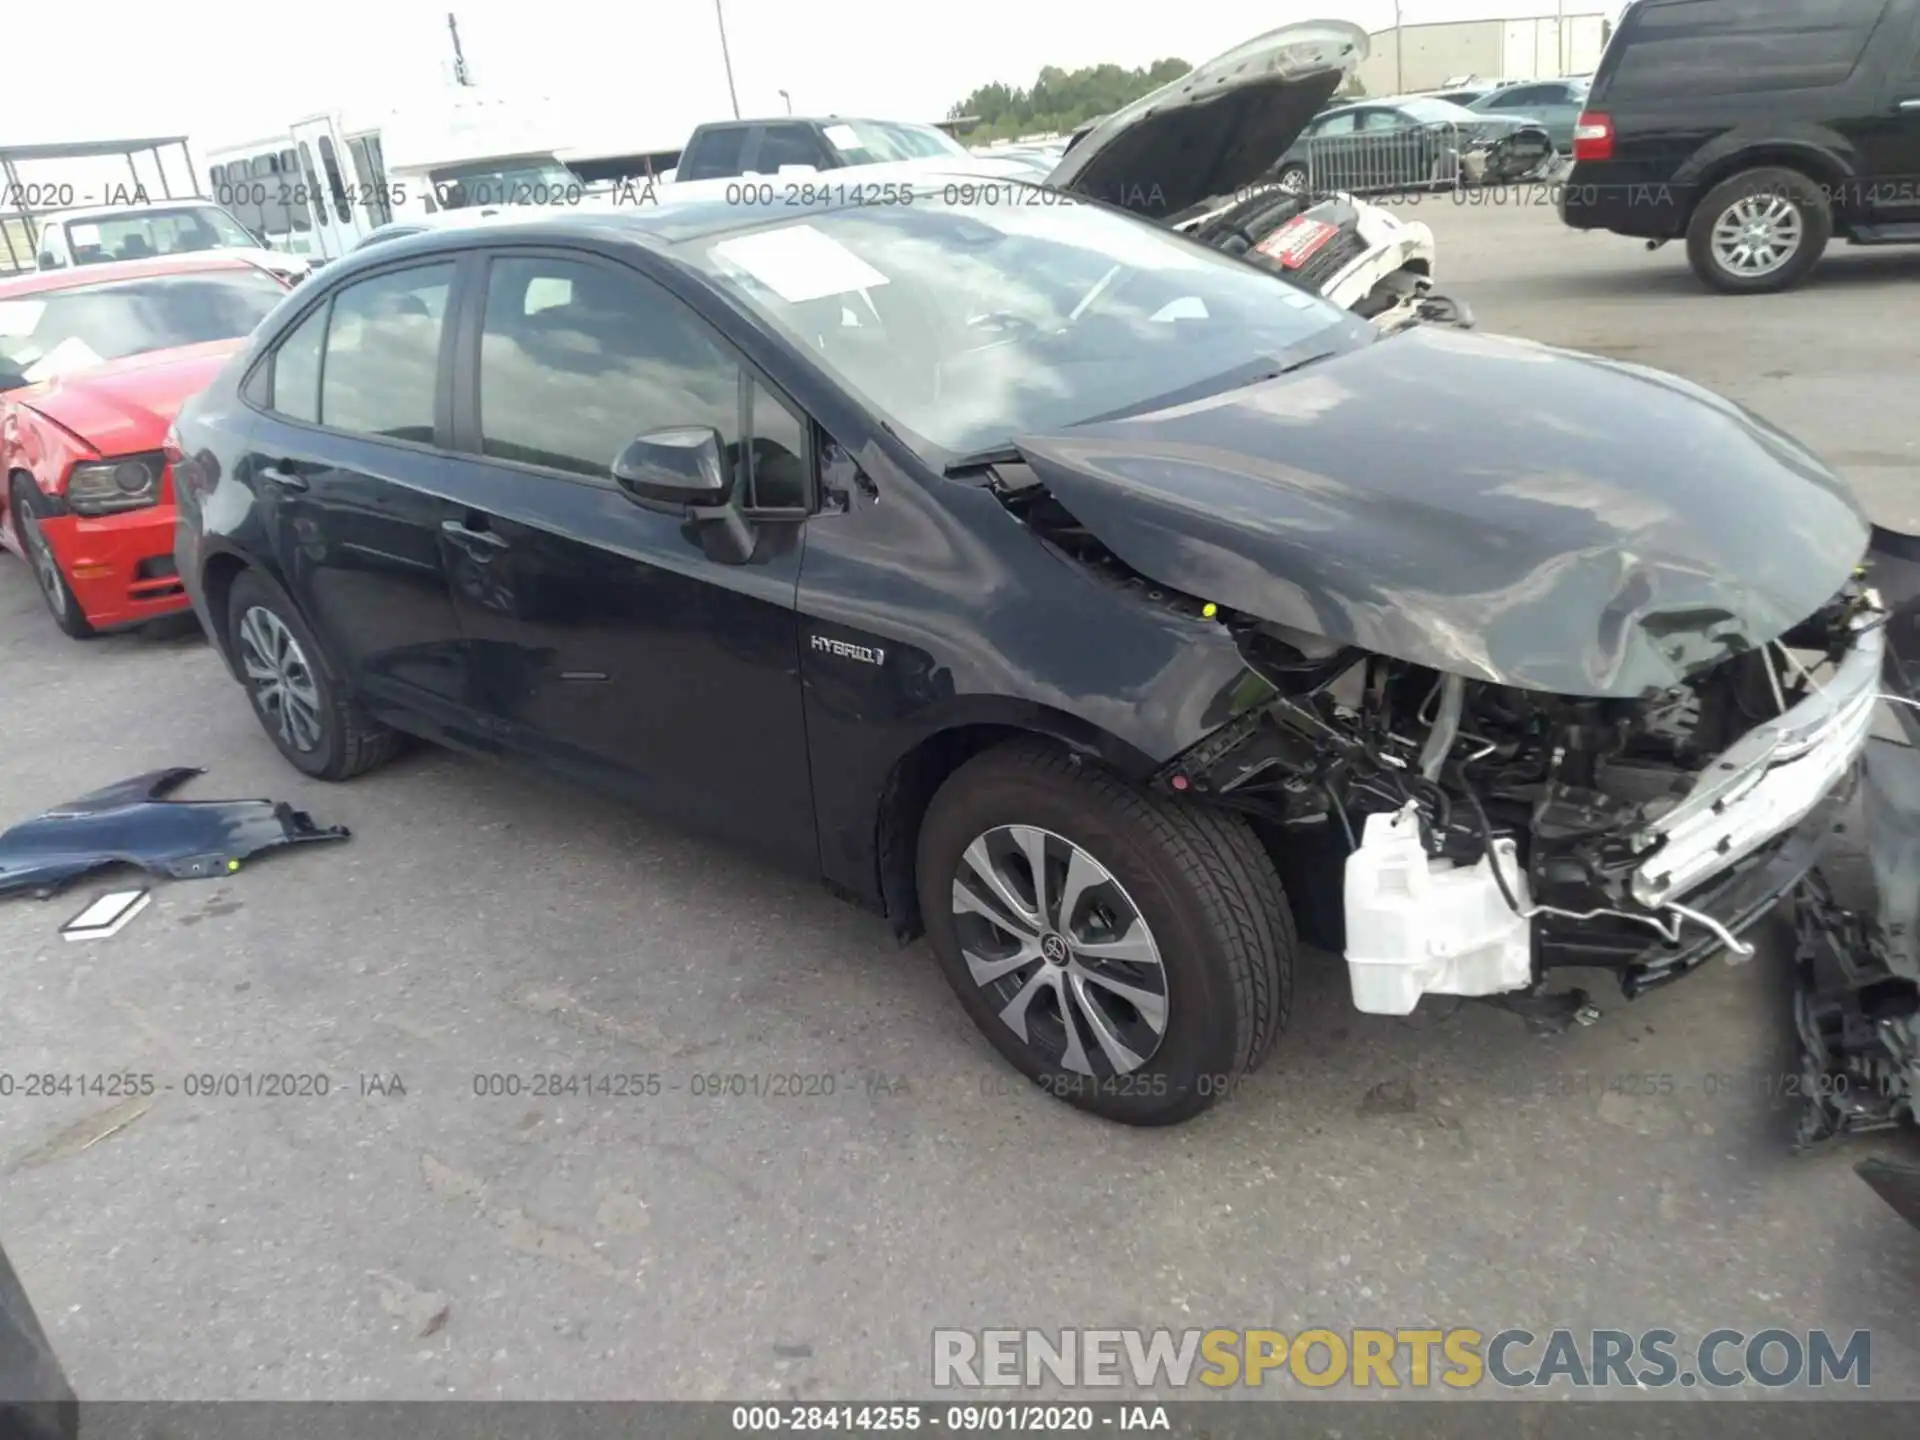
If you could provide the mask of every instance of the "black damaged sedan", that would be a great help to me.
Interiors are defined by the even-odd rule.
[[[930,943],[964,1007],[1006,1058],[1057,1096],[1131,1124],[1171,1123],[1200,1112],[1266,1056],[1287,1021],[1297,933],[1345,954],[1360,1009],[1404,1015],[1429,993],[1550,1009],[1556,966],[1609,966],[1630,995],[1724,954],[1815,863],[1851,793],[1887,676],[1889,601],[1875,585],[1875,535],[1847,490],[1806,449],[1730,403],[1656,371],[1429,324],[1387,335],[1251,266],[1103,206],[1029,188],[926,186],[905,202],[757,209],[696,201],[410,237],[337,262],[287,300],[169,438],[181,517],[176,559],[200,616],[276,747],[305,774],[338,781],[375,767],[407,736],[522,756],[757,846]]]

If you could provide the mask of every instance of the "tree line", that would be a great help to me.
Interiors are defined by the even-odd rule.
[[[1145,67],[1126,68],[1110,63],[1067,70],[1054,66],[1044,66],[1031,87],[1011,86],[1001,82],[983,85],[949,108],[948,119],[972,118],[976,123],[962,132],[966,142],[973,143],[1047,133],[1072,134],[1076,129],[1188,73],[1193,67],[1182,59],[1169,57]],[[1355,76],[1349,76],[1341,91],[1342,98],[1358,98],[1366,93]]]

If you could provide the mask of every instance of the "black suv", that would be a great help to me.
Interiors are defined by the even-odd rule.
[[[1777,291],[1802,281],[1836,234],[1858,244],[1920,242],[1920,0],[1635,0],[1624,13],[1595,77],[1574,141],[1575,165],[1562,192],[1561,213],[1567,224],[1663,242],[1685,236],[1692,265],[1706,283],[1733,294]]]

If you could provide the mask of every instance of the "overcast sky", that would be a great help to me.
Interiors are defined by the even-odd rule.
[[[450,0],[328,0],[308,6],[261,5],[255,0],[174,0],[167,5],[97,7],[63,4],[10,5],[0,29],[8,55],[4,139],[19,144],[185,132],[198,150],[283,131],[288,121],[320,111],[391,105],[438,95],[451,51],[445,25]],[[884,0],[722,0],[741,113],[778,113],[784,87],[796,110],[932,119],[983,82],[1028,84],[1042,65],[1141,64],[1172,54],[1194,63],[1289,20],[1339,15],[1374,31],[1393,24],[1392,0],[1323,5],[1230,0],[1092,5],[1054,0],[966,0],[951,10]],[[507,94],[552,94],[578,114],[582,145],[611,135],[638,148],[677,146],[691,124],[731,113],[713,0],[452,0],[475,81]],[[1404,0],[1404,22],[1556,13],[1554,0]],[[1617,11],[1620,0],[1565,0],[1567,14]],[[69,57],[62,63],[31,63],[36,53]]]

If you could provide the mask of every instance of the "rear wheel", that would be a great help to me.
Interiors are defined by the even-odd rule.
[[[51,508],[36,486],[29,480],[17,477],[12,485],[11,502],[16,532],[33,572],[37,587],[56,623],[65,634],[76,639],[92,638],[96,633],[67,582],[39,523]]]
[[[1251,831],[1238,817],[1152,796],[1041,741],[1022,741],[987,751],[952,775],[930,805],[917,847],[919,901],[930,941],[962,1005],[996,1049],[1042,1090],[1097,1115],[1135,1125],[1171,1124],[1190,1118],[1227,1094],[1271,1049],[1290,1007],[1294,937],[1280,880]]]
[[[1310,181],[1309,172],[1305,166],[1295,163],[1284,166],[1278,173],[1276,179],[1279,188],[1297,194],[1303,194],[1307,191]]]
[[[259,721],[281,754],[298,769],[315,778],[336,781],[353,777],[390,759],[398,750],[400,735],[370,720],[329,668],[323,650],[287,596],[258,572],[249,569],[234,580],[228,598],[228,636],[231,649]]]
[[[1780,167],[1764,167],[1743,172],[1715,187],[1701,202],[1690,221],[1687,238],[1689,260],[1702,281],[1723,292],[1741,294],[1767,293],[1788,289],[1803,280],[1822,255],[1833,234],[1832,208],[1822,188],[1802,172]]]

